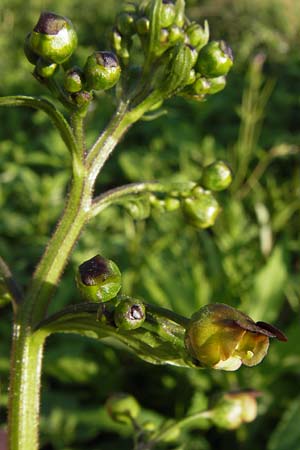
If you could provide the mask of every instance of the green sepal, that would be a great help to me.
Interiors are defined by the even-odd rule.
[[[117,295],[121,288],[121,273],[117,265],[112,261],[104,258],[97,254],[96,256],[85,262],[80,265],[76,277],[77,285],[82,295],[87,301],[102,302],[107,302]]]
[[[57,64],[52,62],[46,61],[42,58],[39,58],[37,61],[35,69],[36,74],[40,77],[45,78],[49,78],[53,76],[58,66],[57,65]]]
[[[189,40],[190,45],[197,49],[198,53],[208,42],[209,38],[209,26],[207,21],[204,22],[204,27],[195,22],[193,22],[189,24],[185,31]]]

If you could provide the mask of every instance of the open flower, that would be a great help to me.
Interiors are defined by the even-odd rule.
[[[237,370],[243,363],[247,366],[253,366],[259,364],[266,354],[269,346],[269,338],[276,338],[282,341],[287,341],[286,337],[282,332],[272,325],[262,322],[255,322],[247,315],[227,305],[217,303],[208,305],[202,308],[192,316],[186,331],[185,343],[187,348],[191,355],[203,366],[232,371]]]

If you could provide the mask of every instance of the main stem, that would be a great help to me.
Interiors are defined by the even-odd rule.
[[[96,178],[108,157],[124,133],[134,121],[132,117],[128,118],[126,108],[122,107],[113,118],[93,149],[93,158],[88,161],[83,158],[83,151],[81,155],[73,153],[73,178],[65,209],[56,229],[34,274],[31,285],[24,301],[20,307],[15,320],[11,366],[9,413],[9,450],[38,450],[38,434],[41,374],[43,347],[46,335],[39,332],[34,332],[34,326],[45,317],[48,304],[55,289],[73,248],[82,230],[88,219],[92,201],[93,186]],[[82,130],[73,130],[78,142],[82,137]]]

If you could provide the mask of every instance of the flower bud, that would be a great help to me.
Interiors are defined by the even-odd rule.
[[[225,76],[221,76],[217,77],[211,78],[208,79],[210,86],[207,92],[207,94],[213,95],[221,91],[225,88],[226,84],[226,80]]]
[[[112,88],[118,81],[120,77],[121,71],[118,59],[114,53],[106,51],[97,51],[88,57],[87,61],[84,68],[84,72],[87,83],[90,89],[101,90],[106,90]]]
[[[65,73],[64,84],[64,86],[67,92],[71,93],[75,93],[81,91],[83,83],[82,82],[83,73],[81,69],[78,67],[74,67],[70,69]]]
[[[194,22],[189,25],[186,30],[186,33],[189,39],[189,43],[199,51],[202,48],[208,43],[209,37],[209,28],[208,23],[209,22],[205,21],[204,26],[204,28],[200,25],[198,23]]]
[[[172,0],[162,0],[162,5],[160,19],[160,23],[161,27],[167,27],[171,26],[174,22],[176,15],[176,11],[174,3]]]
[[[230,168],[222,161],[216,161],[211,164],[205,167],[204,167],[201,180],[201,184],[207,189],[214,191],[221,191],[229,187],[232,181],[232,174]]]
[[[57,65],[58,64],[47,61],[46,62],[43,58],[39,58],[36,64],[35,72],[41,77],[44,78],[49,78],[53,75],[57,68]]]
[[[81,109],[83,109],[87,107],[93,99],[93,95],[90,92],[82,90],[83,91],[76,92],[72,94],[72,98],[75,102],[77,106]]]
[[[210,418],[215,425],[221,428],[232,430],[237,428],[244,423],[248,423],[254,421],[257,416],[257,404],[256,397],[260,395],[259,392],[252,390],[240,390],[242,391],[229,392],[224,394],[218,398],[211,410],[211,414]]]
[[[212,226],[220,212],[220,207],[217,201],[214,197],[210,191],[206,191],[199,187],[193,190],[191,196],[182,200],[182,207],[184,214],[187,218],[191,224],[198,228],[206,228]]]
[[[131,419],[136,419],[140,412],[140,406],[136,399],[131,395],[124,393],[119,393],[113,395],[109,397],[106,403],[106,408],[110,416],[114,421],[125,424],[131,424]]]
[[[231,48],[223,41],[211,41],[200,50],[197,61],[196,68],[202,75],[208,78],[217,77],[227,74],[231,67],[233,63],[233,56]]]
[[[85,262],[80,265],[78,271],[76,279],[78,288],[79,288],[83,296],[87,301],[96,302],[105,302],[110,300],[116,296],[121,287],[121,274],[119,268],[113,261],[106,259],[97,254],[96,256]]]
[[[144,303],[140,300],[136,299],[127,298],[120,300],[120,303],[116,306],[114,314],[114,320],[116,327],[125,330],[133,330],[138,328],[142,325],[145,320],[146,315],[146,311]]]
[[[218,303],[206,305],[192,316],[186,330],[185,343],[187,350],[202,366],[231,371],[237,370],[243,364],[247,366],[253,366],[259,364],[266,355],[269,345],[269,338],[274,337],[282,341],[286,341],[287,339],[282,332],[273,326],[262,322],[255,323],[249,316],[227,305]]]
[[[150,22],[148,18],[146,17],[142,17],[138,19],[135,24],[137,32],[140,35],[144,35],[148,33],[150,28]]]
[[[133,15],[128,13],[129,12],[122,12],[117,16],[116,21],[116,25],[119,32],[120,32],[122,36],[131,36],[134,32],[134,17]]]
[[[29,38],[29,44],[32,51],[47,60],[60,64],[66,61],[74,51],[77,45],[77,36],[73,26],[70,20],[62,16],[60,16],[50,12],[42,12],[34,29]]]
[[[177,26],[178,25],[174,25],[169,28],[169,42],[172,44],[176,43],[180,41],[184,41],[184,33],[183,29]]]

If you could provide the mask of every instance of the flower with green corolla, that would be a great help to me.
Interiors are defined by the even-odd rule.
[[[264,322],[254,322],[250,317],[243,313],[225,304],[217,303],[207,305],[202,308],[192,316],[186,330],[185,343],[187,350],[201,366],[231,371],[237,370],[243,364],[250,367],[259,364],[265,356],[268,350],[270,338],[276,338],[282,341],[288,340],[283,333],[275,327]]]

